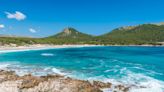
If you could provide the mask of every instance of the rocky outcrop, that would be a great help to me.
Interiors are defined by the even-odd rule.
[[[112,84],[110,83],[105,83],[98,81],[92,81],[92,82],[81,80],[74,79],[67,77],[59,75],[55,75],[39,76],[33,76],[30,74],[22,76],[20,76],[16,75],[14,71],[7,71],[1,70],[0,73],[0,92],[101,92],[103,91],[100,89],[106,88],[111,88],[112,86]],[[118,92],[127,92],[128,90],[128,88],[127,88],[122,85],[119,85],[114,87],[116,89],[120,91]]]

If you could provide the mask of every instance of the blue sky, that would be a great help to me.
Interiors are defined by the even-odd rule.
[[[73,27],[82,32],[88,33],[89,34],[98,35],[103,34],[110,31],[115,28],[123,26],[133,25],[146,23],[150,23],[163,22],[164,20],[164,0],[0,0],[0,34],[9,34],[27,36],[43,37],[47,36],[52,35],[63,30],[66,27]]]

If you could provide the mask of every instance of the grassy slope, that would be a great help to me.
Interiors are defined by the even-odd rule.
[[[105,34],[101,36],[99,36],[99,39],[102,40],[102,39],[106,41],[104,42],[110,42],[112,44],[140,44],[151,43],[160,42],[164,41],[164,27],[162,24],[161,26],[150,24],[143,24],[145,25],[134,26],[136,27],[124,28],[118,28],[109,33]]]
[[[79,32],[76,30],[72,28],[68,28],[59,33],[55,35],[44,38],[32,38],[14,37],[0,37],[0,44],[8,44],[12,43],[20,45],[30,44],[34,44],[38,43],[43,44],[86,44],[117,44],[121,45],[136,44],[138,45],[143,44],[154,44],[157,42],[163,42],[164,40],[164,25],[163,25],[145,24],[143,25],[136,26],[130,27],[126,27],[118,28],[106,34],[99,36],[93,36],[83,33]]]

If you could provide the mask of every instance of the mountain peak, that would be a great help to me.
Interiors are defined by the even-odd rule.
[[[69,27],[68,27],[64,29],[63,32],[69,31],[73,31],[76,32],[74,31],[78,32],[75,28]]]
[[[64,37],[65,36],[68,36],[75,33],[76,34],[80,33],[76,30],[76,29],[68,27],[69,28],[65,28],[62,33]]]
[[[62,38],[74,38],[72,39],[79,38],[84,38],[82,37],[86,38],[84,37],[90,37],[90,35],[80,32],[73,28],[70,27],[66,28],[61,32],[51,37]]]
[[[67,35],[71,34],[71,30],[68,29],[70,28],[65,28],[67,29],[64,29],[63,33],[67,34]]]

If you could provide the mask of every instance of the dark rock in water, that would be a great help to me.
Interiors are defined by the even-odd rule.
[[[93,81],[93,85],[99,88],[111,88],[111,85],[113,84],[109,83],[105,83],[98,81]]]
[[[129,91],[129,87],[127,87],[123,89],[123,92],[128,92]]]

